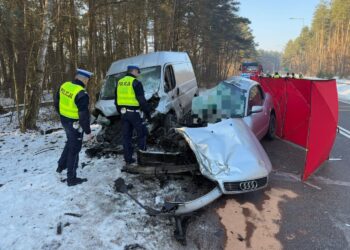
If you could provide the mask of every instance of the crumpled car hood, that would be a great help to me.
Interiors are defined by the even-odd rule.
[[[238,181],[255,179],[267,176],[271,170],[271,163],[260,143],[249,128],[241,118],[227,119],[214,124],[209,124],[207,127],[193,128],[184,127],[176,129],[186,140],[196,156],[197,160],[199,164],[201,173],[209,179],[217,182],[228,181]]]

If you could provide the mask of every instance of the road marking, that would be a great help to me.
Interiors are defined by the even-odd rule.
[[[339,133],[348,138],[349,139],[350,139],[350,135],[347,134],[341,131]]]
[[[322,188],[307,181],[301,181],[301,180],[300,176],[295,174],[281,171],[277,170],[273,170],[272,173],[277,177],[283,177],[289,179],[290,179],[293,181],[303,182],[302,183],[316,189],[321,190],[322,190]]]
[[[334,180],[320,176],[313,176],[310,178],[320,181],[320,182],[325,184],[328,185],[335,185],[339,186],[350,187],[350,182]]]
[[[338,132],[349,139],[350,139],[350,131],[342,127],[338,126]]]
[[[350,101],[340,100],[338,101],[346,104],[350,104]]]
[[[345,215],[340,215],[341,219],[339,219],[339,216],[340,214],[337,216],[338,218],[334,217],[330,214],[328,214],[329,217],[333,224],[334,225],[342,231],[345,238],[348,243],[349,246],[350,244],[350,231],[346,223],[344,226],[344,219],[347,220],[345,219],[349,216]]]
[[[327,160],[332,161],[339,161],[343,159],[339,158],[330,158]]]

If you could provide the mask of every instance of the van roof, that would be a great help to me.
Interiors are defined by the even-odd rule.
[[[141,68],[145,68],[159,65],[163,65],[166,63],[190,62],[189,55],[185,52],[172,52],[162,51],[160,52],[153,52],[123,59],[113,62],[108,71],[106,76],[115,74],[126,71],[128,65],[136,65]]]

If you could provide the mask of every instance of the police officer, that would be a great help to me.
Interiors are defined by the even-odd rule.
[[[273,78],[280,78],[280,76],[278,72],[275,72],[274,76],[273,74]]]
[[[141,116],[141,110],[145,115],[146,119],[150,122],[150,108],[145,98],[142,83],[136,79],[139,75],[141,73],[139,67],[130,64],[127,68],[127,74],[119,80],[116,86],[116,93],[115,104],[119,113],[121,114],[122,126],[123,139],[124,159],[127,165],[136,165],[135,160],[131,157],[133,156],[132,137],[133,131],[135,128],[137,135],[137,144],[139,150],[146,150],[146,145],[147,129]]]
[[[89,97],[85,89],[90,79],[93,74],[91,72],[81,69],[77,69],[76,73],[75,80],[66,82],[61,85],[55,99],[55,105],[56,109],[60,115],[61,122],[67,136],[67,140],[63,151],[58,163],[58,167],[56,171],[60,173],[65,169],[67,169],[67,186],[73,186],[84,182],[88,180],[76,177],[76,170],[78,166],[79,158],[79,153],[82,147],[83,133],[87,134],[91,140],[90,117],[88,106],[89,106]]]

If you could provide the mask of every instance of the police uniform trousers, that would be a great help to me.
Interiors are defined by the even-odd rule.
[[[64,168],[67,168],[67,179],[72,179],[76,178],[76,170],[78,167],[79,157],[79,153],[82,147],[83,132],[78,130],[73,127],[73,120],[68,121],[66,120],[61,119],[61,122],[65,131],[67,138],[67,140],[64,149],[60,158],[58,162],[58,165]]]
[[[132,141],[133,129],[135,129],[137,134],[137,141],[138,149],[141,150],[146,150],[147,129],[145,125],[143,124],[143,120],[140,115],[140,112],[132,111],[128,111],[127,109],[126,113],[122,114],[122,123],[123,143],[124,155],[124,159],[127,164],[133,162],[134,160],[132,159],[133,151]]]

